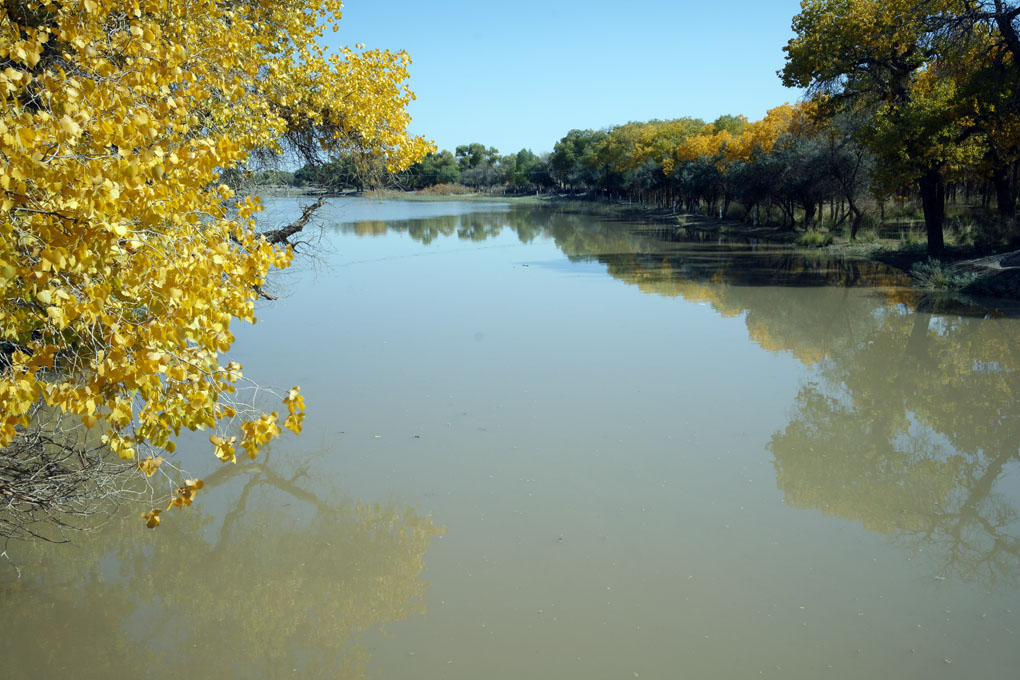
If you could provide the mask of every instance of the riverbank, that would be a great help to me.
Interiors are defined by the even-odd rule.
[[[838,257],[879,262],[911,274],[921,288],[978,299],[991,297],[1020,303],[1020,251],[983,252],[972,246],[949,244],[937,263],[931,264],[923,239],[915,229],[901,229],[897,238],[879,236],[875,230],[866,231],[854,242],[843,235],[822,231],[816,232],[775,225],[755,225],[737,220],[674,212],[667,209],[626,202],[582,199],[575,197],[555,195],[521,197],[506,197],[502,199],[550,206],[562,211],[617,217],[621,219],[653,221],[673,226],[674,230],[695,230],[735,240],[766,242],[815,252],[822,251]],[[919,266],[922,276],[914,275]],[[812,247],[811,241],[820,244]]]
[[[289,196],[302,195],[311,197],[360,195],[366,198],[420,202],[487,202],[496,201],[548,207],[561,211],[627,220],[656,222],[673,228],[677,233],[685,229],[710,233],[734,240],[762,241],[816,252],[820,250],[835,256],[880,262],[908,273],[918,265],[925,265],[929,260],[923,240],[914,230],[904,229],[897,238],[881,237],[874,231],[868,231],[852,242],[843,235],[827,232],[807,232],[789,227],[756,225],[736,220],[681,213],[637,203],[559,194],[518,195],[483,192],[459,194],[439,194],[394,190],[377,190],[361,193],[328,194],[317,190],[296,190],[290,187],[269,187],[261,192],[264,196]],[[981,252],[970,246],[948,245],[940,261],[941,270],[951,279],[946,282],[948,292],[979,298],[998,298],[1020,302],[1020,251],[996,253]],[[819,234],[815,246],[805,245],[805,233]]]

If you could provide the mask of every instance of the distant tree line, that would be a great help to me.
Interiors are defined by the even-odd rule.
[[[736,208],[741,219],[815,227],[827,207],[832,225],[848,224],[855,237],[863,218],[862,202],[876,187],[872,181],[873,158],[855,138],[863,120],[844,114],[821,124],[814,104],[808,103],[795,106],[785,105],[773,109],[760,121],[752,122],[743,116],[724,115],[709,123],[696,118],[630,123],[604,131],[573,130],[557,143],[550,159],[553,176],[564,188],[624,198],[687,212],[727,216]]]
[[[504,155],[495,148],[478,143],[457,146],[455,152],[445,150],[431,153],[406,170],[389,174],[381,161],[366,155],[348,155],[339,157],[322,164],[308,164],[294,173],[291,183],[300,186],[316,186],[330,190],[391,188],[417,190],[440,186],[459,185],[477,191],[489,191],[498,190],[504,193],[530,193],[552,189],[558,185],[551,177],[548,154],[540,156],[527,149]]]
[[[646,203],[669,209],[812,229],[825,225],[857,237],[866,222],[886,218],[886,205],[918,205],[924,221],[929,253],[937,256],[944,248],[947,203],[970,210],[983,226],[981,238],[993,246],[1020,245],[1016,216],[1017,186],[1020,175],[1020,2],[1004,0],[805,0],[793,23],[795,37],[786,45],[787,62],[780,75],[786,85],[808,88],[807,100],[774,108],[759,122],[730,114],[709,122],[692,117],[629,123],[601,130],[572,130],[557,142],[552,153],[539,156],[526,149],[506,156],[478,142],[431,154],[401,173],[390,174],[372,157],[348,157],[295,173],[295,182],[332,187],[392,186],[420,190],[439,185],[462,185],[472,189],[507,192],[566,191]]]

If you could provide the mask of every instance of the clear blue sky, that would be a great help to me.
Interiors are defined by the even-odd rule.
[[[329,43],[407,50],[413,59],[410,83],[418,98],[410,107],[413,132],[433,139],[441,149],[477,141],[498,148],[503,154],[527,148],[539,153],[550,150],[571,128],[602,128],[631,121],[692,116],[711,120],[726,112],[760,119],[769,108],[799,99],[802,91],[783,88],[775,72],[783,66],[783,47],[791,36],[791,19],[800,9],[800,0],[729,0],[725,2],[641,0],[622,2],[562,0],[516,0],[509,2],[454,0],[346,0],[339,33],[328,35]]]

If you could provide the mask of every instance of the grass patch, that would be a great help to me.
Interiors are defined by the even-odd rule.
[[[920,221],[924,219],[923,215],[923,211],[919,203],[911,200],[899,201],[901,200],[894,200],[891,206],[887,207],[884,213],[884,221],[889,222],[914,221]]]
[[[856,237],[855,242],[862,244],[875,244],[880,243],[881,239],[877,231],[872,228],[864,228],[859,231]]]
[[[416,192],[421,195],[464,195],[476,193],[473,189],[461,184],[446,183],[439,184],[427,187]]]
[[[976,273],[957,270],[936,259],[930,258],[925,262],[917,262],[910,268],[910,274],[919,287],[929,290],[938,291],[959,291],[973,283],[979,277]]]
[[[815,230],[809,230],[801,235],[797,240],[797,245],[804,247],[812,247],[817,248],[832,245],[835,236],[830,232],[823,232]]]
[[[919,230],[911,227],[906,229],[901,228],[900,232],[899,241],[902,246],[916,246],[926,244],[927,240],[926,235]]]

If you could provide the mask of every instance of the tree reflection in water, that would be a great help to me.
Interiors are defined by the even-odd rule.
[[[858,336],[856,342],[826,356],[817,369],[817,380],[802,387],[790,424],[771,441],[780,486],[791,506],[819,508],[826,513],[862,521],[867,528],[895,535],[935,555],[938,578],[954,575],[969,579],[1016,582],[1020,574],[1020,529],[1015,495],[1004,488],[1004,481],[1020,462],[1020,416],[1016,399],[1020,370],[1020,334],[1014,320],[914,313],[894,308],[875,312],[876,323]]]
[[[274,471],[267,458],[258,464],[225,466],[206,479],[206,486],[239,485],[239,498],[219,525],[197,506],[139,538],[136,515],[125,518],[123,527],[110,526],[68,556],[27,545],[20,553],[27,567],[36,548],[47,562],[23,570],[23,579],[0,585],[8,604],[4,611],[6,634],[0,637],[1,658],[21,658],[14,650],[30,648],[39,652],[24,677],[202,677],[238,678],[299,676],[357,678],[365,676],[370,657],[362,635],[425,612],[425,584],[420,577],[428,544],[442,531],[411,509],[326,500],[306,488],[302,472],[286,477]]]
[[[724,239],[698,231],[608,220],[546,210],[512,208],[509,212],[483,213],[389,223],[387,228],[405,231],[424,244],[443,234],[479,242],[511,228],[523,242],[542,236],[550,238],[572,260],[602,262],[612,276],[647,293],[711,304],[722,316],[744,316],[750,338],[767,351],[790,352],[814,372],[797,397],[789,424],[770,440],[779,485],[789,505],[861,522],[868,529],[896,537],[935,560],[933,577],[1014,583],[1020,579],[1020,522],[1016,495],[1003,488],[1020,463],[1020,324],[1010,318],[985,318],[988,310],[945,298],[927,298],[909,288],[910,279],[897,270],[875,263]],[[339,228],[361,234],[372,231],[360,223]]]

